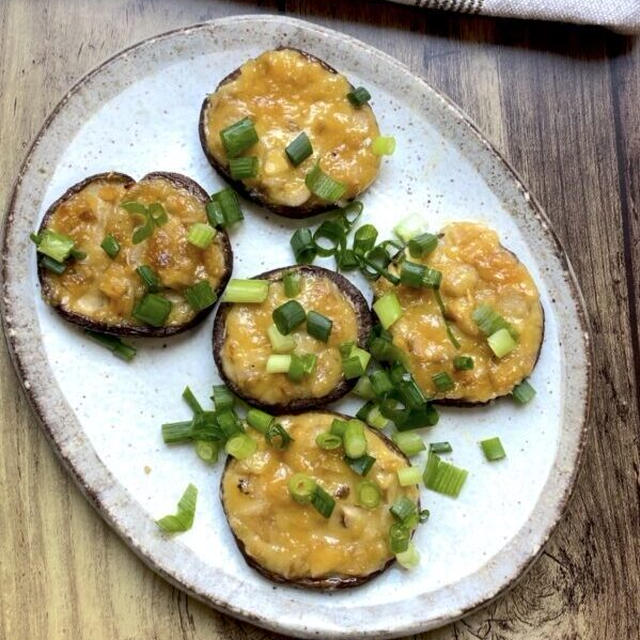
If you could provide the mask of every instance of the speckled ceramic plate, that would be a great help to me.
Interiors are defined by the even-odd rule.
[[[338,638],[394,637],[440,626],[489,601],[513,584],[541,550],[568,501],[583,445],[588,406],[590,371],[588,336],[580,294],[568,262],[542,211],[507,165],[459,110],[396,60],[343,34],[283,17],[247,16],[220,20],[152,38],[117,55],[81,80],[64,98],[44,126],[22,167],[5,221],[2,255],[2,311],[5,333],[18,375],[52,445],[87,497],[144,562],[174,584],[220,610],[276,631],[307,637]],[[382,131],[397,136],[397,150],[364,198],[366,218],[387,235],[398,218],[415,211],[424,215],[434,231],[453,219],[480,220],[498,229],[503,242],[527,264],[540,289],[546,316],[545,340],[532,381],[539,393],[531,405],[520,409],[507,399],[482,408],[442,410],[441,420],[428,436],[453,442],[453,460],[471,471],[459,500],[424,491],[422,499],[433,515],[416,535],[423,562],[413,573],[394,568],[362,587],[328,595],[271,584],[246,566],[226,525],[217,492],[222,464],[212,469],[199,461],[190,447],[165,447],[162,442],[159,424],[190,415],[179,396],[186,383],[203,399],[218,380],[211,353],[212,318],[190,332],[171,339],[138,341],[139,355],[130,365],[116,360],[45,306],[39,296],[33,248],[28,238],[47,207],[64,190],[87,175],[113,169],[138,177],[152,170],[176,171],[190,176],[212,191],[222,187],[199,148],[197,125],[201,101],[223,76],[253,55],[282,44],[303,48],[370,88]],[[245,202],[246,220],[231,236],[236,257],[234,276],[244,277],[291,262],[288,239],[295,224]],[[171,511],[189,481],[201,489],[194,528],[172,539],[160,534],[153,519]],[[499,434],[509,457],[496,465],[485,462],[477,440]],[[340,411],[355,409],[350,399],[335,406]],[[371,297],[367,283],[354,280]]]

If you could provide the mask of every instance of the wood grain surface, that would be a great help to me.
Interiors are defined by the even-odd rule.
[[[575,639],[632,640],[640,637],[640,490],[638,381],[640,377],[640,49],[635,41],[598,28],[489,19],[432,12],[380,2],[285,0],[270,2],[191,0],[0,0],[0,204],[4,212],[13,180],[29,144],[53,106],[82,74],[124,47],[153,34],[224,15],[256,12],[287,13],[347,32],[399,58],[465,109],[521,174],[546,209],[571,258],[584,292],[594,336],[595,379],[590,441],[573,500],[540,559],[512,592],[467,618],[420,639]],[[0,638],[14,640],[67,639],[118,640],[141,639],[259,639],[273,635],[217,613],[182,594],[147,569],[93,511],[61,468],[28,408],[4,350],[0,348]]]

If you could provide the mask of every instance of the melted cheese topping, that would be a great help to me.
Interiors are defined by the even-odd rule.
[[[269,326],[273,324],[272,314],[273,310],[288,301],[281,281],[271,282],[266,302],[259,304],[233,304],[226,317],[224,342],[221,353],[224,372],[246,395],[266,404],[279,404],[302,398],[320,398],[331,392],[343,379],[342,362],[339,346],[343,341],[358,341],[358,326],[356,312],[352,302],[332,280],[322,276],[302,274],[300,292],[295,299],[308,311],[313,310],[326,316],[333,321],[331,333],[327,344],[308,335],[305,322],[292,333],[296,342],[295,353],[314,353],[317,357],[317,365],[314,373],[304,377],[300,383],[291,381],[285,373],[267,374],[265,370],[267,359],[273,352],[267,333]]]
[[[525,266],[509,251],[500,245],[498,235],[481,224],[461,222],[446,226],[437,248],[420,262],[442,272],[441,293],[454,334],[462,346],[458,351],[449,340],[441,313],[431,290],[396,286],[395,291],[405,313],[390,329],[394,343],[408,353],[410,369],[419,385],[427,395],[438,398],[456,399],[472,402],[484,402],[507,393],[533,370],[542,339],[544,318],[537,288]],[[517,345],[513,351],[501,359],[495,357],[471,316],[474,309],[483,303],[488,304],[508,321],[520,333]],[[447,371],[455,382],[454,388],[443,393],[436,390],[431,376],[441,371]],[[474,358],[474,369],[467,371],[455,371],[452,359],[457,355],[468,355]],[[386,279],[380,278],[374,286],[376,298],[394,288]],[[407,255],[409,260],[419,261]]]
[[[358,506],[357,487],[362,478],[353,472],[344,461],[342,449],[327,451],[320,449],[315,442],[316,435],[328,431],[335,415],[321,412],[284,417],[277,419],[294,439],[286,450],[280,451],[267,446],[263,437],[259,436],[259,450],[245,461],[232,460],[228,466],[223,477],[223,503],[232,530],[244,545],[246,553],[266,569],[290,579],[329,577],[333,575],[364,576],[381,569],[393,555],[388,548],[388,533],[393,520],[388,508],[402,494],[417,502],[418,492],[415,486],[403,488],[398,483],[397,470],[408,466],[406,459],[386,444],[379,435],[369,428],[365,429],[369,454],[377,459],[366,479],[374,482],[381,488],[382,498],[379,506],[371,510]],[[312,476],[337,502],[329,519],[322,517],[311,505],[300,505],[291,498],[287,484],[289,478],[298,471]]]
[[[184,289],[207,278],[215,290],[228,269],[219,234],[205,251],[187,243],[187,233],[193,222],[207,222],[204,204],[196,197],[159,177],[127,186],[113,181],[100,180],[91,183],[57,207],[47,222],[47,228],[74,238],[76,248],[87,253],[85,260],[72,261],[61,276],[45,271],[42,293],[48,303],[92,320],[115,326],[140,325],[131,315],[135,303],[146,294],[144,286],[135,268],[147,264],[156,272],[163,288],[162,294],[174,304],[166,325],[180,325],[191,320],[196,314],[183,296]],[[131,242],[134,229],[143,223],[140,217],[129,213],[119,206],[121,202],[133,201],[148,205],[157,202],[163,205],[169,218],[167,223],[155,229],[150,237],[135,245]],[[121,248],[114,260],[100,246],[107,234],[113,234]]]
[[[370,151],[371,142],[380,134],[374,114],[368,105],[356,109],[346,98],[352,87],[344,76],[331,72],[319,63],[311,60],[296,51],[286,49],[266,52],[242,65],[239,77],[220,87],[210,96],[205,118],[205,134],[209,151],[221,165],[228,165],[219,132],[248,115],[254,122],[259,141],[243,155],[258,156],[260,165],[258,178],[244,181],[248,188],[257,191],[267,200],[275,204],[294,207],[319,203],[305,185],[305,177],[317,161],[326,173],[347,186],[344,198],[352,199],[368,187],[377,176],[381,159]],[[292,166],[284,150],[303,130],[312,143],[313,154],[297,167]]]

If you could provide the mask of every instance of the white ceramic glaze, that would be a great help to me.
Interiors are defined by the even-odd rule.
[[[512,584],[535,557],[561,515],[571,490],[584,437],[589,393],[589,346],[580,296],[572,272],[543,214],[511,170],[456,108],[391,57],[340,33],[283,17],[248,16],[228,18],[158,36],[123,52],[84,78],[63,100],[45,126],[24,165],[7,215],[2,260],[2,307],[5,332],[20,379],[57,453],[101,514],[145,562],[175,584],[218,609],[276,631],[307,637],[337,638],[394,637],[443,625],[496,596]],[[385,238],[399,218],[414,212],[422,213],[433,231],[452,220],[479,220],[499,229],[502,241],[527,264],[541,291],[546,318],[545,342],[532,381],[539,393],[531,405],[519,409],[508,398],[477,409],[443,409],[440,424],[425,433],[428,439],[451,441],[454,461],[471,472],[457,501],[423,490],[422,499],[432,518],[415,536],[423,561],[413,573],[394,568],[362,587],[328,595],[269,583],[244,564],[225,522],[217,492],[222,463],[212,468],[199,461],[191,447],[166,447],[161,440],[160,423],[186,418],[190,413],[179,397],[186,383],[203,399],[218,379],[211,353],[212,316],[197,328],[175,338],[134,341],[140,352],[131,365],[118,361],[61,319],[40,300],[30,231],[36,228],[47,206],[71,185],[90,174],[114,169],[137,177],[154,170],[183,172],[213,192],[223,185],[202,154],[197,129],[201,101],[222,77],[253,55],[282,44],[306,49],[370,89],[382,132],[397,136],[397,152],[385,162],[379,179],[363,197],[366,221],[374,222]],[[235,256],[234,277],[245,277],[292,262],[288,239],[297,224],[244,202],[246,221],[231,234]],[[173,538],[160,534],[153,519],[171,511],[189,481],[201,489],[195,523],[191,531]],[[477,441],[499,434],[509,455],[503,462],[487,464]],[[352,412],[358,403],[348,399],[333,406]],[[357,276],[353,281],[371,298],[369,285]]]

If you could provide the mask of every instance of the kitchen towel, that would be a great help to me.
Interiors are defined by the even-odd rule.
[[[394,1],[426,8],[494,16],[557,21],[601,25],[622,33],[631,34],[640,33],[640,0],[394,0]]]

